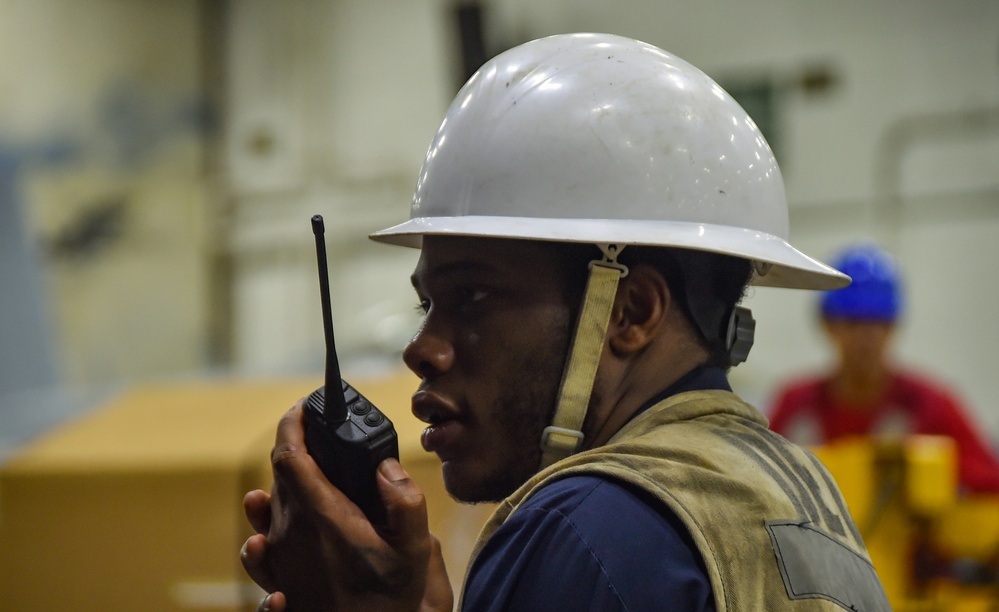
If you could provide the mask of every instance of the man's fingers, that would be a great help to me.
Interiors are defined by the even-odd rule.
[[[406,609],[414,609],[417,602],[427,594],[427,568],[434,542],[428,530],[426,502],[422,492],[394,458],[382,462],[377,473],[377,484],[387,512],[388,524],[384,530],[375,528],[356,505],[328,481],[306,447],[306,429],[310,423],[301,400],[281,417],[271,457],[274,480],[273,492],[253,491],[244,498],[244,508],[254,528],[266,532],[247,539],[241,558],[246,573],[271,595],[258,608],[275,612],[286,609],[285,592],[292,598],[292,606],[299,607],[321,600],[332,601],[346,587],[356,595],[358,588],[365,588],[407,601]],[[445,571],[435,571],[432,602],[440,602],[450,612],[450,588]]]
[[[244,512],[250,524],[257,533],[266,535],[270,528],[271,517],[270,496],[267,492],[258,489],[247,493],[244,497],[243,502]]]
[[[271,459],[274,470],[292,469],[296,468],[302,454],[307,452],[305,441],[303,414],[304,399],[300,399],[296,404],[283,415],[279,422],[276,435],[275,444],[272,450]]]
[[[312,508],[323,514],[353,514],[359,517],[363,517],[361,510],[338,489],[331,485],[313,458],[309,455],[305,441],[304,399],[300,399],[280,420],[271,459],[276,485],[286,492],[283,496],[297,498],[308,507]]]
[[[267,541],[265,536],[258,534],[247,539],[240,553],[240,560],[248,576],[265,591],[272,592],[276,590],[277,586],[267,561]]]

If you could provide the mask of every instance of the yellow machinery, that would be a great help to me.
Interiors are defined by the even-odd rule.
[[[900,439],[849,438],[813,450],[837,480],[866,543],[893,608],[899,612],[999,612],[999,495],[960,496],[958,492],[955,445],[951,439],[938,436],[911,436]]]

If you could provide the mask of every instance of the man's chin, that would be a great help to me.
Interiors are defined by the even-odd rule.
[[[442,467],[444,485],[449,495],[459,502],[468,504],[487,503],[493,503],[502,501],[515,491],[528,478],[518,479],[511,479],[508,474],[503,474],[501,478],[494,475],[478,475],[469,473],[450,462],[443,462]]]

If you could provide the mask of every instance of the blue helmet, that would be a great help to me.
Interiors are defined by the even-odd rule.
[[[820,299],[820,308],[824,318],[882,321],[890,322],[896,320],[902,308],[901,281],[894,258],[878,247],[871,245],[848,247],[832,262],[833,267],[852,277],[852,283],[844,288],[823,293]]]

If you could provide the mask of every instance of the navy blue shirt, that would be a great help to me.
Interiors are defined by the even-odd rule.
[[[522,610],[568,611],[587,610],[683,610],[715,611],[711,587],[702,559],[685,527],[674,514],[643,491],[613,480],[597,476],[585,475],[565,478],[548,485],[532,496],[494,533],[475,560],[464,587],[463,610],[475,611]],[[669,396],[685,391],[709,389],[730,390],[724,371],[714,368],[696,368],[642,407],[641,412]]]

